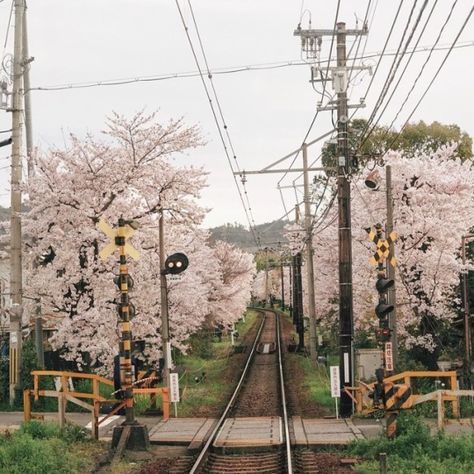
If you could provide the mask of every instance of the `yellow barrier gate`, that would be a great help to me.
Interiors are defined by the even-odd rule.
[[[79,373],[75,372],[63,371],[36,370],[31,372],[34,379],[34,384],[33,389],[26,389],[23,394],[24,406],[24,420],[28,421],[34,418],[41,418],[41,415],[35,414],[31,412],[31,395],[36,402],[41,397],[51,397],[58,398],[58,418],[61,429],[66,421],[66,408],[67,402],[73,403],[91,412],[92,416],[92,433],[95,439],[98,439],[99,425],[111,416],[117,413],[120,409],[125,407],[126,400],[107,399],[100,394],[100,384],[114,387],[114,383],[110,380],[95,374]],[[158,394],[162,394],[163,420],[169,419],[169,389],[164,387],[150,387],[148,388],[133,388],[133,395],[144,394],[150,394],[151,405],[153,404]],[[86,379],[92,381],[92,393],[70,390],[68,379]],[[59,390],[39,390],[40,377],[58,377],[60,380],[60,386]],[[112,403],[116,404],[113,410],[109,413],[101,420],[99,420],[100,410],[100,406],[106,403]]]

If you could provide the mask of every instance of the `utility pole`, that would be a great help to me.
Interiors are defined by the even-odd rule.
[[[284,277],[284,270],[283,259],[281,259],[280,270],[281,268],[281,308],[283,312],[285,309],[285,296]]]
[[[300,351],[304,350],[305,345],[304,340],[304,319],[303,300],[302,277],[301,271],[302,261],[302,255],[300,250],[293,258],[294,266],[294,284],[295,304],[294,311],[296,315],[296,325],[298,336],[298,350]],[[296,204],[295,211],[295,222],[299,225],[300,215],[299,206]]]
[[[30,180],[35,174],[32,157],[33,149],[33,139],[32,120],[31,103],[30,64],[34,59],[29,57],[29,53],[27,23],[27,7],[25,2],[25,7],[23,15],[22,32],[23,51],[22,60],[23,72],[24,94],[24,107],[26,147],[27,157],[27,176]],[[40,298],[36,301],[35,334],[35,343],[37,360],[39,367],[44,368],[43,326]]]
[[[302,147],[303,163],[304,195],[305,217],[306,245],[306,264],[307,276],[308,298],[309,320],[309,327],[310,337],[309,348],[311,361],[316,365],[317,359],[317,340],[316,325],[315,302],[314,279],[313,256],[312,233],[312,219],[310,205],[309,178],[308,173],[308,167],[307,146],[305,142]]]
[[[472,353],[472,334],[470,310],[468,283],[468,272],[464,271],[462,275],[462,296],[464,312],[463,323],[464,349],[464,361],[463,366],[465,377],[470,379],[471,375]],[[472,240],[474,238],[474,234],[470,234],[462,236],[462,243],[461,252],[463,267],[466,263],[466,245],[468,240]]]
[[[347,129],[348,125],[348,109],[355,106],[349,106],[347,97],[348,75],[346,60],[346,37],[367,34],[366,24],[362,30],[346,30],[345,23],[339,22],[336,26],[336,31],[330,30],[302,29],[299,24],[293,35],[301,37],[302,50],[312,59],[319,57],[323,36],[336,36],[337,67],[327,67],[325,76],[323,69],[316,71],[312,70],[312,82],[330,80],[327,72],[331,71],[333,86],[337,95],[337,101],[330,101],[328,106],[320,106],[317,110],[337,110],[337,180],[338,202],[339,276],[339,325],[341,410],[341,417],[349,417],[353,411],[353,405],[351,397],[345,392],[345,388],[353,385],[354,375],[353,352],[353,316],[351,219],[350,186],[349,180],[350,170]],[[365,67],[356,67],[350,69],[361,69]],[[363,106],[362,102],[354,107]]]
[[[338,194],[338,218],[339,240],[339,289],[340,299],[339,303],[340,325],[340,362],[341,380],[344,386],[352,386],[354,378],[353,351],[353,301],[352,278],[351,205],[350,184],[348,180],[349,171],[349,161],[347,127],[348,118],[347,97],[347,84],[337,92],[338,166],[337,184]],[[346,42],[345,23],[337,23],[337,66],[347,74],[346,67]],[[341,416],[352,416],[352,399],[342,390],[341,397]]]
[[[397,331],[396,308],[396,287],[394,283],[388,290],[387,296],[388,304],[393,306],[393,310],[389,316],[389,327],[391,331],[391,337],[393,361],[393,370],[396,371],[398,364],[398,342]],[[393,230],[393,202],[392,191],[391,166],[386,164],[386,195],[387,217],[385,233],[389,237]],[[386,266],[387,278],[395,282],[395,268],[387,258]],[[390,239],[389,242],[389,251],[392,258],[395,254],[394,241]]]
[[[13,404],[15,397],[15,390],[20,382],[22,359],[22,314],[23,310],[22,299],[22,247],[21,215],[22,197],[21,192],[22,168],[21,154],[22,140],[22,111],[23,79],[22,62],[23,58],[22,45],[22,33],[24,6],[24,0],[15,0],[15,24],[14,47],[13,82],[12,111],[12,152],[11,175],[11,218],[10,241],[10,288],[12,308],[10,314],[10,349],[9,353],[10,363],[10,384],[9,389],[10,403]]]
[[[164,230],[164,211],[162,207],[160,210],[159,225],[159,254],[160,276],[160,307],[162,328],[161,329],[162,347],[164,362],[163,379],[167,388],[169,386],[169,376],[171,364],[171,350],[169,334],[168,296],[165,262],[164,239],[165,241]]]

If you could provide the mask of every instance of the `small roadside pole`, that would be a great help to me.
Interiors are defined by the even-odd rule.
[[[174,411],[175,417],[176,419],[178,415],[177,412],[177,403],[180,402],[179,385],[179,380],[178,373],[174,372],[170,374],[170,401],[175,404],[174,405]]]
[[[335,403],[336,419],[340,418],[339,417],[338,408],[338,399],[340,396],[340,378],[339,366],[330,366],[330,378],[331,392],[331,396],[335,399]]]

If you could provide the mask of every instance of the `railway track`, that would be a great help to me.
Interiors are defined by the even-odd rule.
[[[268,310],[260,310],[263,315],[262,321],[245,366],[235,390],[216,426],[190,469],[189,474],[212,474],[247,473],[290,474],[294,473],[289,432],[289,423],[286,405],[285,385],[283,372],[282,349],[279,318],[276,312]],[[254,452],[251,446],[247,449],[229,453],[224,450],[216,450],[214,445],[220,434],[226,421],[230,419],[236,420],[246,417],[279,417],[280,423],[280,433],[283,443],[277,446],[265,448],[258,448],[258,452]]]

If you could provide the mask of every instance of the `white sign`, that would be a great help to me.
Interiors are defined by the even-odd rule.
[[[179,382],[178,373],[170,373],[170,401],[176,403],[180,401],[179,386]]]
[[[340,381],[339,370],[339,366],[331,366],[330,369],[330,378],[331,392],[331,396],[334,398],[340,397]]]
[[[171,344],[172,343],[168,342],[166,344],[166,360],[168,364],[168,369],[170,369],[173,367],[172,358],[171,348]]]
[[[349,353],[345,352],[343,355],[343,359],[344,361],[343,365],[344,369],[344,383],[348,383],[350,382],[349,371]]]
[[[393,360],[392,343],[390,342],[386,342],[385,345],[385,367],[386,371],[393,371]]]

